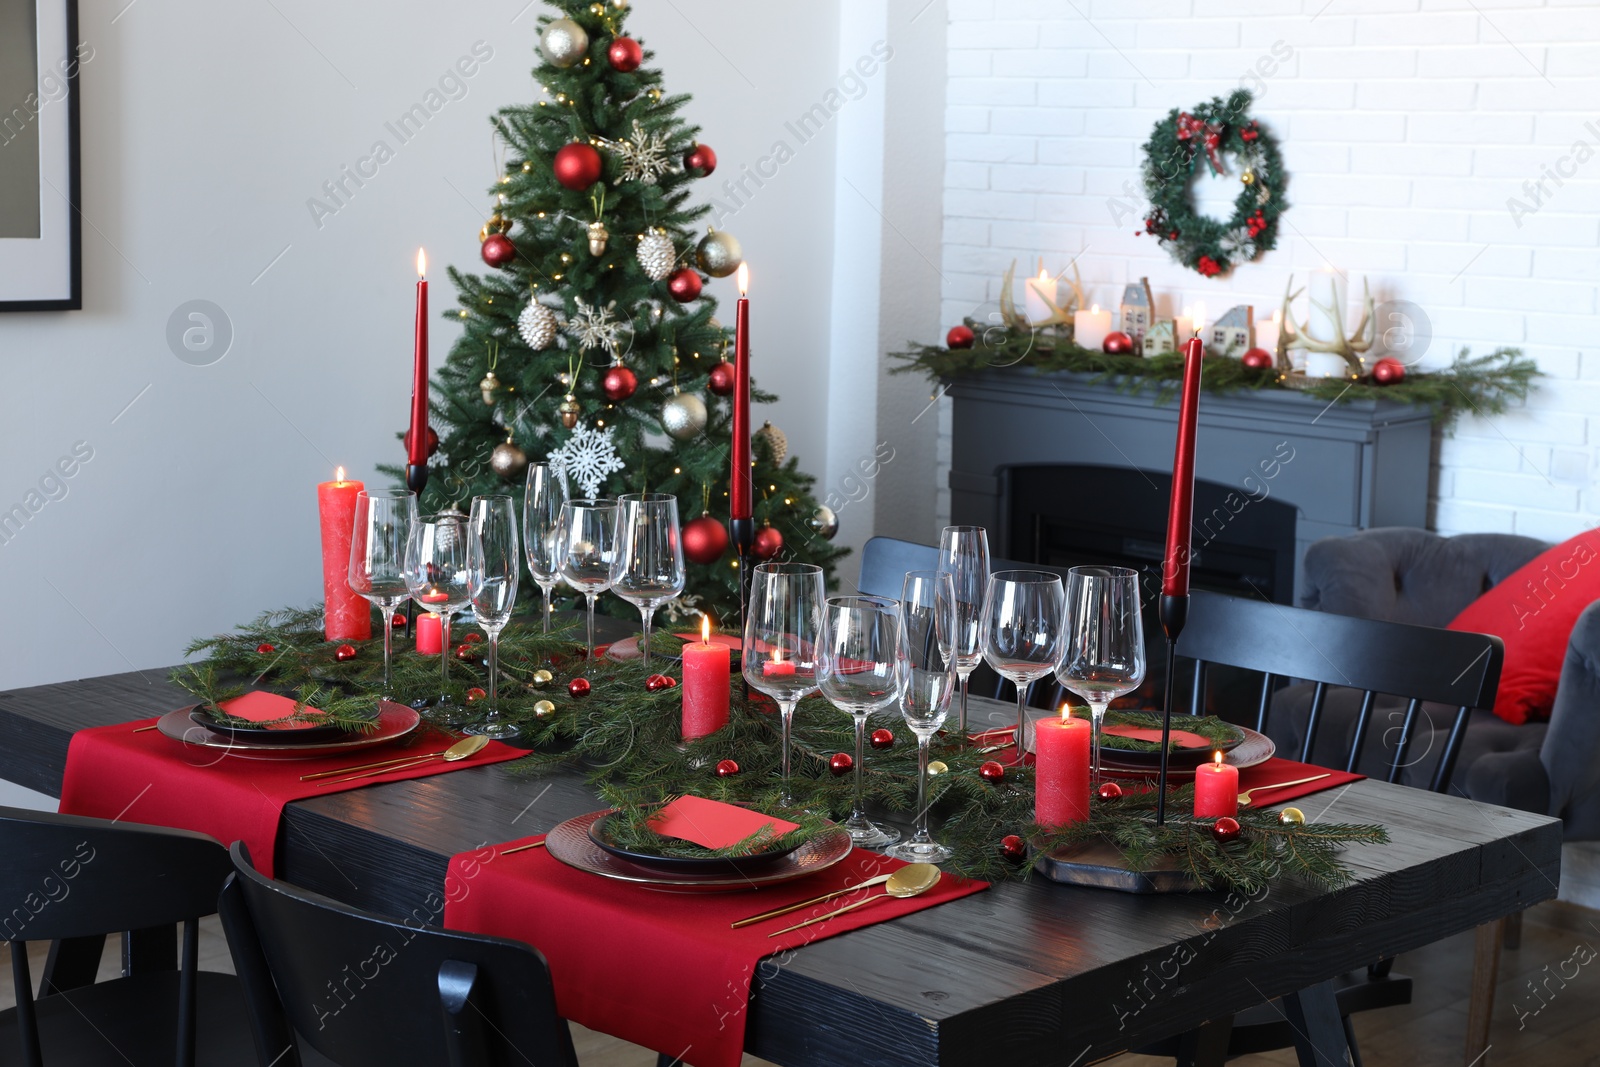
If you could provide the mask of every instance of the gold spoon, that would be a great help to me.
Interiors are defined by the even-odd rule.
[[[883,874],[865,880],[859,883],[803,901],[746,918],[731,923],[731,928],[736,929],[818,904],[868,888],[885,883],[891,878],[893,874]]]
[[[912,863],[892,873],[885,883],[885,893],[871,896],[848,904],[822,915],[769,934],[769,938],[827,920],[887,897],[908,898],[919,895],[935,887],[940,881],[941,873],[936,866],[926,863]]]
[[[481,735],[473,735],[460,740],[441,753],[433,753],[420,756],[408,762],[333,779],[332,783],[341,783],[365,778],[385,775],[394,772],[414,768],[437,758],[447,762],[453,762],[465,759],[480,752],[488,743],[490,739]]]
[[[1250,806],[1252,802],[1251,793],[1258,791],[1269,791],[1312,782],[1331,776],[1331,772],[1317,775],[1287,782],[1256,786],[1240,793],[1237,798],[1238,804],[1241,808]]]

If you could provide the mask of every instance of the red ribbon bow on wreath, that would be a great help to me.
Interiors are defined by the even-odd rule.
[[[1207,123],[1185,112],[1179,115],[1176,126],[1176,136],[1181,141],[1201,140],[1204,144],[1208,160],[1215,174],[1219,175],[1223,173],[1217,154],[1224,127],[1217,123]]]

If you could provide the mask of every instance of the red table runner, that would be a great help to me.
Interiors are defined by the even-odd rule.
[[[532,837],[454,856],[447,875],[445,925],[455,929],[522,940],[538,948],[550,964],[560,1013],[571,1020],[701,1067],[736,1067],[741,1058],[752,978],[768,956],[982,891],[987,885],[945,873],[939,886],[916,898],[884,900],[820,923],[769,939],[771,933],[859,898],[851,895],[736,930],[729,929],[733,921],[820,895],[902,867],[899,861],[858,848],[836,866],[807,878],[757,891],[692,894],[662,893],[579,871],[551,857],[542,847],[502,856],[502,851],[543,838]]]
[[[1256,808],[1281,806],[1294,799],[1315,793],[1336,788],[1364,779],[1365,775],[1274,757],[1260,764],[1240,770],[1239,788],[1240,792],[1272,784],[1292,781],[1324,774],[1329,776],[1315,781],[1282,789],[1266,790],[1252,794],[1251,807]]]
[[[351,782],[301,781],[301,775],[380,761],[406,755],[443,751],[455,738],[433,731],[409,746],[378,745],[310,759],[248,759],[174,741],[154,729],[134,732],[155,722],[154,718],[78,731],[70,742],[59,812],[204,832],[225,844],[244,839],[258,868],[270,876],[275,868],[275,847],[283,806],[294,800],[514,759],[529,753],[494,741],[474,757],[451,763],[439,760]]]

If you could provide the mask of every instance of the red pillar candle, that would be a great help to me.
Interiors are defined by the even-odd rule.
[[[738,271],[739,299],[736,306],[735,353],[735,387],[733,399],[731,434],[731,448],[730,518],[735,519],[752,518],[752,495],[749,359],[748,265],[741,264]]]
[[[1042,718],[1035,723],[1036,784],[1035,821],[1048,829],[1086,820],[1089,816],[1091,771],[1090,762],[1092,728],[1089,720],[1071,717],[1068,709],[1064,708],[1060,719]]]
[[[728,724],[730,711],[730,646],[710,641],[708,618],[702,624],[702,642],[685,644],[682,649],[683,682],[682,687],[682,733],[685,740],[711,735]]]
[[[1195,781],[1195,794],[1194,815],[1195,819],[1211,819],[1236,816],[1238,812],[1239,776],[1238,768],[1222,762],[1222,753],[1217,752],[1212,763],[1203,765],[1197,769]]]
[[[1202,341],[1196,336],[1184,344],[1184,368],[1171,493],[1162,593],[1167,596],[1188,596],[1195,452],[1198,405],[1204,350]]]
[[[429,423],[428,400],[428,284],[425,278],[425,252],[419,249],[417,260],[418,280],[416,290],[416,303],[414,357],[414,371],[409,430],[406,440],[408,466],[424,466],[428,459],[428,429]]]
[[[333,481],[319,484],[317,488],[320,520],[325,606],[324,621],[325,639],[329,641],[368,640],[371,636],[371,605],[348,587],[348,574],[357,495],[365,487],[361,482],[344,480],[344,468],[338,467]]]
[[[443,650],[442,623],[440,615],[430,612],[417,617],[416,624],[415,651],[421,655],[441,655]]]

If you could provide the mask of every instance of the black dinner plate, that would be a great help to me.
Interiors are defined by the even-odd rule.
[[[622,848],[611,842],[607,827],[610,815],[595,820],[588,828],[588,836],[594,844],[609,854],[641,867],[666,873],[686,875],[753,875],[765,872],[781,864],[785,857],[800,847],[803,842],[745,857],[669,857]]]
[[[1223,722],[1231,734],[1226,740],[1196,748],[1173,748],[1169,755],[1169,766],[1192,768],[1211,760],[1215,751],[1230,752],[1244,741],[1245,735],[1236,726]],[[1114,736],[1102,733],[1102,758],[1109,762],[1129,767],[1160,766],[1160,749],[1136,750],[1119,747],[1110,742]],[[1107,714],[1105,726],[1123,725],[1159,729],[1163,723],[1160,714],[1114,711]],[[1184,716],[1174,716],[1173,730],[1184,729]]]
[[[195,724],[216,735],[237,742],[257,742],[275,744],[318,744],[339,739],[348,733],[338,725],[323,725],[284,729],[271,729],[265,723],[259,726],[245,727],[225,723],[209,715],[202,707],[190,711],[190,718]]]

